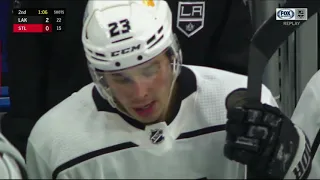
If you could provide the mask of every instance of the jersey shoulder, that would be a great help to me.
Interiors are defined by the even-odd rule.
[[[84,117],[90,116],[95,109],[94,103],[91,96],[91,91],[94,86],[93,84],[89,84],[77,92],[73,94],[55,106],[43,115],[37,122],[31,134],[30,138],[32,141],[33,134],[37,133],[41,130],[50,130],[54,131],[59,130],[64,130],[68,128],[77,122],[81,123],[80,122],[85,119]],[[50,135],[50,131],[46,133]],[[53,126],[55,128],[49,128]]]
[[[193,113],[188,117],[196,116],[198,120],[196,121],[190,121],[188,124],[188,131],[195,130],[191,128],[197,129],[222,125],[226,124],[226,116],[225,99],[229,93],[238,88],[245,87],[246,85],[246,77],[239,75],[234,74],[229,72],[207,67],[197,66],[192,66],[188,65],[184,66],[191,70],[195,77],[196,83],[196,91],[190,97],[195,100],[190,102],[188,107],[192,107],[189,112]],[[187,103],[188,101],[184,101]]]
[[[217,96],[224,102],[227,95],[233,91],[239,88],[247,88],[247,83],[248,77],[244,75],[238,74],[223,70],[208,67],[194,66],[186,66],[189,68],[195,73],[197,81],[198,87],[198,92],[206,92],[211,94],[215,94],[215,96],[210,95],[213,97]],[[261,102],[266,103],[272,105],[277,106],[277,104],[273,97],[271,92],[266,86],[262,84]],[[207,96],[205,93],[202,95]]]
[[[246,86],[247,78],[247,76],[242,75],[230,72],[223,70],[208,67],[198,66],[186,66],[189,68],[194,72],[197,78],[198,82],[203,83],[203,81],[210,81],[214,80],[216,84],[218,82],[223,84],[224,87],[229,87],[231,88],[241,86]],[[202,84],[197,83],[200,85]]]
[[[210,125],[221,125],[226,123],[226,109],[225,105],[226,97],[233,91],[240,88],[247,88],[247,76],[241,75],[226,71],[213,68],[196,66],[185,66],[194,72],[196,78],[197,84],[197,90],[195,95],[196,99],[196,103],[197,107],[199,107],[197,112],[199,119],[206,119]],[[277,104],[273,97],[271,92],[266,86],[262,85],[262,90],[261,101],[270,105],[277,106]]]
[[[123,129],[127,130],[129,126],[122,120],[121,116],[111,112],[99,111],[98,110],[93,98],[93,94],[94,84],[92,83],[84,87],[57,105],[40,118],[33,129],[28,140],[27,161],[28,163],[28,153],[31,159],[35,156],[37,156],[45,162],[47,167],[52,171],[62,164],[78,157],[84,154],[126,142],[124,138],[130,133],[130,130],[118,133],[117,129]]]
[[[97,130],[91,127],[98,125],[94,122],[99,114],[92,99],[92,90],[94,86],[93,84],[89,84],[67,98],[47,112],[38,120],[31,133],[28,140],[27,161],[28,163],[28,155],[33,156],[35,154],[48,163],[47,166],[54,168],[68,159],[78,155],[82,151],[77,151],[77,149],[90,148],[89,144],[90,128]]]

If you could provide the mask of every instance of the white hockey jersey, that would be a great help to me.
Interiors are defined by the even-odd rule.
[[[311,147],[311,156],[314,156],[313,164],[312,165],[312,169],[317,169],[317,171],[313,171],[310,173],[317,173],[317,175],[312,174],[313,177],[320,179],[320,150],[319,146],[320,140],[320,71],[318,71],[310,80],[307,84],[303,92],[300,97],[291,119],[296,124],[302,129],[304,130],[310,141]]]
[[[223,150],[226,135],[225,130],[226,117],[225,98],[233,90],[247,85],[247,77],[215,69],[195,66],[184,66],[178,79],[179,89],[176,94],[178,99],[173,111],[175,115],[170,123],[163,122],[147,126],[127,117],[111,107],[105,100],[100,97],[93,84],[88,85],[59,104],[43,116],[35,126],[29,138],[27,153],[27,170],[31,179],[129,179],[199,179],[203,178],[214,179],[243,179],[245,174],[243,166],[224,157]],[[277,106],[271,93],[267,88],[263,86],[262,95],[262,102]]]
[[[27,179],[27,175],[26,171],[25,164],[23,157],[21,155],[7,139],[0,133],[0,179]]]

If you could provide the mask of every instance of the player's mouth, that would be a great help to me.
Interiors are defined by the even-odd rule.
[[[138,108],[133,108],[138,115],[142,117],[146,117],[152,114],[153,111],[155,106],[156,101],[152,101],[152,102],[148,104]]]

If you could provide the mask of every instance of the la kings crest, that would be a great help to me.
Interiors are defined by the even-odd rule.
[[[205,9],[205,2],[193,2],[187,1],[189,2],[179,2],[178,6],[177,21],[177,28],[184,34],[188,37],[190,37],[197,33],[199,31],[204,27]]]

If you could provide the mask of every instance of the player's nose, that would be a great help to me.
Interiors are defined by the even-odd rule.
[[[131,92],[132,90],[134,98],[143,98],[147,96],[149,88],[148,83],[147,83],[143,81],[135,81],[135,82],[133,86]]]

